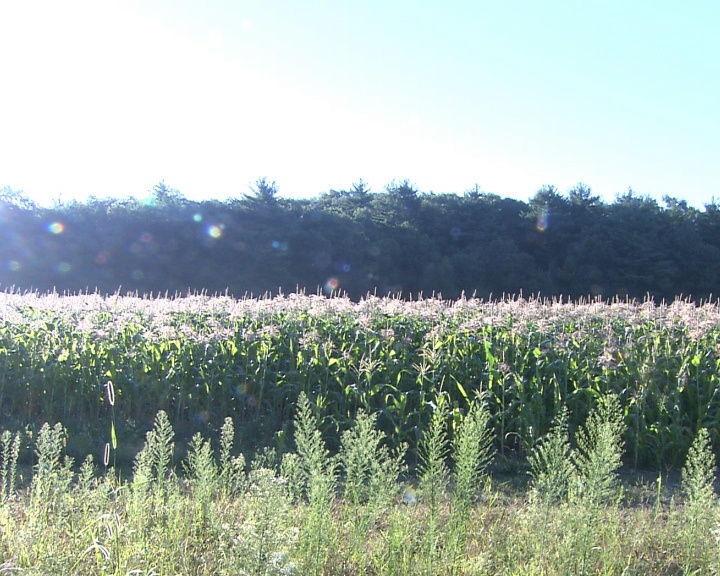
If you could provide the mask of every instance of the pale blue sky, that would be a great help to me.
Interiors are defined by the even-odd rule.
[[[362,177],[376,191],[395,179],[408,179],[424,192],[461,192],[478,184],[482,190],[526,201],[543,184],[554,184],[563,191],[582,180],[608,201],[629,188],[659,199],[667,193],[699,206],[720,195],[720,4],[709,0],[681,2],[655,1],[368,1],[72,0],[0,0],[0,183],[22,191],[41,203],[89,196],[141,197],[161,179],[191,199],[228,198],[247,192],[249,184],[263,175],[278,182],[281,197],[313,196],[325,190],[347,188]]]

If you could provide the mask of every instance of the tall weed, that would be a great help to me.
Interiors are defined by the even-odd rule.
[[[286,488],[287,480],[276,475],[274,471],[264,468],[251,470],[240,504],[240,520],[237,526],[231,528],[233,536],[225,569],[230,573],[262,576],[292,574],[296,573],[297,567],[293,560],[299,532],[293,523],[294,519],[292,501]]]
[[[572,453],[576,474],[570,479],[569,496],[573,518],[572,529],[567,538],[571,548],[569,568],[582,574],[589,571],[589,565],[597,561],[598,551],[603,552],[602,540],[616,529],[619,515],[615,512],[623,495],[617,471],[620,467],[623,450],[622,435],[625,429],[619,399],[614,395],[606,395],[599,398],[597,405],[588,417],[586,424],[578,431],[576,439],[577,447]]]
[[[617,471],[622,463],[623,445],[622,436],[625,430],[625,426],[618,397],[614,395],[606,395],[599,398],[597,406],[590,414],[585,425],[577,433],[577,448],[572,452],[573,460],[577,473],[571,485],[570,495],[572,500],[583,505],[598,506],[610,501],[618,501],[621,496]]]
[[[323,439],[309,401],[305,394],[301,394],[298,400],[295,422],[295,439],[304,491],[307,501],[299,543],[303,574],[322,574],[332,553],[335,549],[335,535],[332,529],[332,521],[333,505],[337,480],[337,461],[331,457]]]
[[[576,473],[576,469],[571,458],[572,454],[568,428],[568,415],[566,406],[556,418],[548,434],[544,439],[534,446],[528,457],[531,477],[531,496],[548,505],[562,500],[567,496],[570,483]]]
[[[170,475],[170,466],[174,449],[174,433],[166,413],[160,410],[156,416],[153,429],[146,434],[146,441],[143,448],[136,457],[133,469],[133,478],[131,486],[132,495],[129,504],[130,513],[136,521],[138,533],[144,537],[148,536],[146,529],[156,522],[167,522],[166,512],[171,509],[168,504],[178,487],[176,479]]]
[[[481,486],[482,481],[492,457],[494,449],[493,445],[494,435],[490,428],[491,417],[486,405],[479,400],[475,400],[458,427],[452,440],[452,453],[454,461],[454,485],[451,502],[451,512],[447,530],[448,539],[445,563],[451,573],[455,573],[456,566],[460,564],[465,552],[471,507],[474,499]]]
[[[684,526],[682,528],[685,544],[685,570],[687,574],[699,564],[703,570],[711,571],[711,563],[714,559],[717,568],[718,553],[717,546],[707,546],[708,536],[718,523],[718,514],[717,499],[714,488],[716,461],[712,448],[709,432],[706,428],[701,428],[692,443],[682,470],[681,487],[685,500]]]
[[[237,456],[233,455],[235,433],[232,417],[226,417],[222,426],[220,436],[220,455],[219,478],[220,485],[224,496],[229,496],[237,490],[242,489],[242,482],[244,478],[245,459],[242,453]]]
[[[210,521],[211,516],[210,511],[213,500],[219,495],[221,487],[221,480],[210,442],[203,439],[199,432],[191,440],[186,460],[183,464],[186,480],[193,493],[194,501],[198,516],[197,521],[200,526],[205,527]]]
[[[447,429],[448,425],[448,413],[444,395],[437,395],[437,402],[431,421],[420,443],[419,450],[419,477],[421,501],[427,506],[428,512],[427,526],[423,544],[423,550],[425,558],[425,570],[431,574],[435,572],[442,548],[442,532],[439,525],[441,507],[445,500],[447,487],[450,475],[446,460],[449,456],[450,446]]]
[[[37,462],[31,488],[31,500],[33,508],[39,512],[38,517],[46,520],[51,511],[60,512],[66,496],[72,483],[73,475],[72,467],[74,462],[68,456],[62,457],[66,441],[66,435],[64,427],[59,423],[52,427],[46,422],[40,429],[36,442],[36,449]]]
[[[396,501],[400,486],[398,480],[405,467],[403,461],[406,446],[392,453],[388,447],[386,436],[376,428],[377,414],[369,415],[362,409],[357,412],[355,426],[342,434],[339,459],[344,475],[343,491],[345,504],[344,509],[346,525],[350,527],[349,533],[351,556],[358,562],[366,554],[367,536],[376,522],[386,515]]]

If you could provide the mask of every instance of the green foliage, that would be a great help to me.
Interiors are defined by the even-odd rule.
[[[132,501],[141,529],[146,529],[151,523],[153,518],[158,516],[162,517],[168,512],[168,501],[175,493],[177,486],[169,474],[174,448],[173,438],[174,432],[165,412],[161,410],[157,414],[153,429],[147,433],[144,447],[136,456],[133,468]]]
[[[610,393],[599,398],[596,405],[590,413],[584,426],[579,429],[575,438],[577,446],[572,449],[569,441],[567,409],[563,409],[556,419],[547,437],[534,447],[528,459],[531,467],[531,511],[535,521],[550,522],[551,507],[559,503],[573,511],[572,521],[565,527],[567,531],[562,540],[565,550],[561,554],[564,573],[587,573],[587,566],[592,563],[592,552],[597,549],[601,536],[598,532],[598,525],[606,510],[616,510],[622,497],[622,492],[617,471],[621,464],[625,426],[618,397]],[[605,515],[603,528],[610,531],[617,530],[618,515]],[[535,545],[539,551],[548,547],[547,532],[543,530],[538,536]]]
[[[682,472],[682,489],[689,505],[701,508],[710,508],[715,499],[714,486],[716,463],[712,449],[709,433],[706,428],[700,428],[689,450]]]
[[[688,452],[685,464],[682,470],[681,487],[685,500],[686,509],[685,522],[682,532],[686,539],[685,568],[686,572],[690,571],[692,565],[702,558],[706,564],[709,573],[711,560],[718,560],[718,554],[717,549],[708,549],[700,544],[704,534],[717,528],[720,517],[714,487],[716,467],[716,459],[713,453],[709,433],[706,428],[700,428]]]
[[[698,301],[709,297],[720,278],[720,220],[715,203],[698,210],[675,198],[665,198],[666,206],[630,191],[608,205],[581,182],[563,193],[553,186],[543,186],[527,203],[473,190],[464,195],[423,193],[407,180],[390,182],[384,191],[372,193],[361,180],[348,190],[324,192],[315,198],[298,200],[279,197],[277,184],[264,176],[251,185],[250,193],[225,201],[193,202],[163,182],[154,185],[147,199],[91,199],[41,208],[7,187],[0,192],[0,218],[8,240],[0,245],[0,284],[24,290],[114,293],[121,289],[140,294],[183,293],[187,290],[235,294],[239,297],[302,290],[310,293],[342,291],[357,299],[367,294],[441,294],[454,299],[466,293],[488,298],[493,294],[539,293],[576,298],[591,296],[643,298],[646,294],[670,300],[680,294],[692,294]]]
[[[79,470],[75,490],[77,493],[84,494],[89,493],[95,486],[95,473],[96,471],[92,455],[88,455],[83,462]]]
[[[458,490],[463,473],[479,481],[489,454],[483,439],[489,420],[484,405],[477,400],[464,419],[457,422],[452,442],[447,442],[448,407],[440,400],[432,432],[423,441],[426,464],[443,474],[441,464],[428,464],[451,445],[456,470],[435,502],[450,502],[449,510],[440,504],[435,512],[423,498],[411,505],[396,498],[384,501],[384,512],[363,525],[358,518],[371,508],[375,495],[361,488],[374,482],[372,467],[367,465],[375,450],[386,464],[386,481],[398,471],[395,456],[386,451],[373,417],[362,412],[357,427],[345,435],[340,460],[356,472],[345,497],[293,499],[288,475],[256,466],[237,485],[231,498],[221,489],[208,490],[199,502],[204,485],[219,487],[220,468],[208,442],[195,435],[182,466],[186,481],[180,485],[170,473],[153,479],[155,493],[138,503],[136,487],[158,471],[151,460],[166,449],[147,449],[172,437],[162,416],[158,415],[144,452],[151,461],[136,470],[143,474],[122,485],[112,471],[97,479],[91,457],[85,460],[74,483],[68,484],[62,456],[64,427],[45,425],[36,438],[37,465],[27,491],[0,506],[0,552],[3,571],[32,573],[135,574],[258,574],[265,575],[322,574],[330,576],[367,573],[390,574],[640,574],[715,573],[720,567],[716,543],[717,507],[712,487],[714,464],[708,433],[701,428],[690,450],[678,493],[669,492],[661,483],[646,489],[659,491],[656,496],[637,495],[621,503],[619,498],[608,498],[614,505],[546,501],[541,509],[521,491],[504,488],[497,494],[487,485],[483,500],[473,500],[459,523],[454,507],[467,491]],[[308,401],[296,415],[296,429],[306,436],[306,454],[321,454],[320,470],[327,474],[334,462],[311,429],[316,419]],[[604,426],[615,431],[615,399],[601,400],[589,417],[584,435],[598,439]],[[280,468],[306,479],[306,466],[298,453],[286,453]],[[563,416],[538,448],[557,442],[561,448],[567,445]],[[5,435],[4,445],[13,446],[13,437]],[[400,485],[394,475],[395,495]]]
[[[337,465],[335,459],[329,455],[307,396],[302,393],[298,400],[295,422],[295,440],[308,507],[305,528],[301,531],[299,545],[305,558],[303,565],[303,572],[309,574],[323,574],[331,552],[333,548],[334,536],[330,528],[330,520],[337,479]]]
[[[577,473],[571,485],[570,497],[574,500],[592,506],[600,505],[619,496],[617,471],[622,463],[623,445],[622,436],[625,430],[619,399],[613,395],[607,395],[599,398],[597,407],[590,414],[584,427],[578,431],[576,439],[577,449],[573,451],[573,460]]]
[[[166,413],[160,410],[156,418],[155,427],[152,433],[152,438],[147,439],[153,453],[154,469],[154,475],[156,479],[161,480],[165,477],[169,470],[173,455],[174,447],[173,439],[174,432]]]
[[[224,494],[228,496],[241,486],[245,467],[245,459],[243,454],[233,455],[234,438],[235,434],[232,418],[226,417],[222,426],[220,436],[220,454],[219,483]]]
[[[281,575],[293,573],[297,569],[291,559],[297,544],[297,532],[292,523],[292,503],[286,489],[286,479],[277,477],[273,471],[262,468],[250,472],[247,489],[243,496],[241,508],[242,522],[237,529],[237,535],[234,540],[234,557],[227,569],[238,571],[234,573],[260,575]]]
[[[439,393],[430,423],[422,438],[418,451],[419,461],[418,471],[421,501],[428,506],[428,525],[423,544],[425,554],[424,565],[429,574],[435,572],[442,548],[440,526],[440,508],[446,496],[446,489],[450,475],[446,460],[449,455],[450,446],[447,429],[448,425],[448,411],[445,403],[446,397]]]
[[[571,458],[571,448],[568,429],[568,413],[565,407],[556,418],[550,431],[546,437],[534,447],[528,458],[532,480],[533,495],[546,502],[556,502],[564,499],[567,495],[570,483],[576,471]]]
[[[469,519],[472,505],[492,457],[494,449],[494,435],[490,428],[490,414],[485,404],[476,399],[458,427],[452,440],[452,453],[455,464],[454,471],[454,486],[451,504],[450,527],[448,531],[450,536],[446,551],[446,564],[453,567],[461,563],[466,551]]]
[[[405,447],[394,453],[389,450],[386,436],[376,428],[377,414],[370,415],[360,409],[357,414],[355,426],[343,434],[339,456],[339,460],[344,474],[344,482],[343,491],[346,508],[347,525],[351,527],[349,531],[351,553],[357,561],[364,556],[368,533],[376,523],[386,517],[396,500],[400,488],[399,477],[404,469],[403,458],[405,454]]]
[[[253,200],[268,204],[276,203],[278,191],[278,187],[275,181],[270,182],[266,177],[260,177],[251,187],[252,195],[245,197],[249,200]]]
[[[326,447],[307,396],[301,394],[298,400],[295,421],[295,441],[297,448],[297,453],[301,460],[305,489],[308,498],[312,500],[314,489],[322,486],[322,492],[330,493],[334,484],[336,465]]]
[[[454,507],[467,509],[480,486],[481,480],[489,465],[494,451],[494,436],[490,428],[491,416],[485,404],[476,399],[471,406],[469,411],[463,418],[452,440],[452,453],[455,464],[454,471]]]
[[[203,439],[201,434],[197,433],[192,439],[189,445],[187,458],[183,465],[186,476],[191,483],[204,484],[211,486],[218,480],[218,469],[214,459],[213,452],[209,441]]]
[[[176,208],[184,202],[185,200],[184,196],[177,190],[166,185],[164,179],[154,186],[152,190],[152,196],[155,206],[166,209],[171,209]]]
[[[61,505],[70,487],[73,476],[72,468],[73,464],[72,459],[67,457],[62,458],[66,439],[66,433],[64,427],[59,423],[52,427],[46,422],[39,431],[36,442],[35,451],[37,458],[34,480],[32,485],[31,498],[34,505],[43,510],[43,514],[48,514],[53,510],[58,511],[63,509]]]
[[[10,186],[3,186],[0,190],[0,205],[4,210],[11,209],[27,211],[32,211],[37,209],[37,205],[21,191],[12,189]]]
[[[210,443],[204,440],[198,432],[192,439],[189,445],[187,459],[183,464],[186,480],[193,490],[200,508],[201,523],[205,523],[209,515],[208,509],[213,498],[218,494],[221,480]]]
[[[294,503],[300,502],[304,495],[305,491],[305,473],[302,461],[299,455],[295,452],[284,453],[281,461],[280,470],[280,475],[288,481],[287,487],[289,495]]]
[[[428,428],[425,432],[419,447],[419,461],[418,473],[422,498],[427,502],[431,510],[437,511],[438,505],[447,485],[449,478],[449,471],[446,460],[449,455],[450,447],[447,430],[448,422],[446,409],[443,396],[439,396]]]
[[[294,569],[299,573],[525,573],[661,573],[672,562],[685,573],[717,571],[717,507],[712,485],[715,464],[709,440],[720,432],[718,409],[718,307],[674,303],[554,304],[537,301],[422,300],[368,299],[361,302],[296,295],[265,300],[195,297],[173,299],[71,297],[3,294],[0,330],[0,396],[3,414],[13,426],[67,414],[82,437],[106,438],[109,416],[124,447],[133,445],[134,423],[154,421],[129,482],[121,485],[110,468],[101,479],[87,458],[74,481],[70,451],[79,449],[63,426],[43,426],[36,435],[34,476],[26,493],[17,491],[22,435],[0,435],[3,504],[0,509],[0,556],[32,573],[126,573],[136,570],[181,573],[277,573]],[[659,482],[648,507],[644,498],[632,502],[617,480],[624,435],[634,461],[646,464],[688,454],[679,494],[668,494]],[[492,444],[504,452],[528,453],[534,496],[511,504],[489,492],[476,499]],[[405,441],[410,444],[406,461],[417,466],[420,490],[416,499],[410,478],[400,499]],[[173,472],[174,445],[190,444],[180,481]],[[219,454],[215,455],[206,431],[220,429]],[[118,402],[108,407],[107,380],[113,381]],[[291,452],[289,415],[294,413],[296,452]],[[256,454],[249,475],[240,449]],[[242,427],[237,447],[233,422]]]
[[[614,393],[620,402],[628,455],[638,467],[680,466],[698,425],[720,434],[718,402],[718,305],[697,307],[689,303],[555,303],[517,299],[498,301],[425,299],[412,302],[371,297],[361,302],[301,295],[259,300],[196,295],[173,299],[85,296],[66,297],[0,293],[4,322],[0,327],[0,407],[10,428],[67,420],[70,433],[67,455],[80,460],[91,449],[98,463],[103,461],[100,437],[111,445],[113,466],[121,468],[132,463],[158,410],[164,410],[179,442],[187,443],[197,431],[213,442],[228,416],[238,425],[238,444],[227,453],[223,485],[232,490],[231,451],[259,452],[272,444],[280,455],[291,447],[290,432],[296,399],[302,392],[313,399],[317,425],[329,451],[338,452],[343,432],[352,428],[358,409],[377,415],[377,428],[387,435],[389,449],[408,444],[408,464],[416,465],[418,444],[432,416],[435,396],[442,389],[456,426],[476,394],[484,394],[499,452],[527,454],[547,432],[558,413],[566,406],[569,431],[582,426],[599,397]],[[111,388],[117,402],[107,402]]]
[[[376,429],[377,414],[370,415],[361,409],[357,414],[354,427],[343,433],[339,460],[345,475],[344,484],[344,496],[354,507],[374,500],[388,503],[397,489],[397,482],[403,468],[404,446],[395,455],[390,452],[385,434]]]
[[[356,506],[367,501],[372,492],[368,482],[382,436],[375,428],[376,415],[368,415],[361,409],[357,414],[355,426],[343,434],[339,459],[345,474],[344,489],[344,494],[347,499]]]
[[[20,433],[11,434],[10,431],[5,430],[0,437],[0,504],[6,502],[14,495],[17,478],[17,468],[21,442],[21,437]]]

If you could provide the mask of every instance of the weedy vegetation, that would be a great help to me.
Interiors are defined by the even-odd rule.
[[[0,573],[125,574],[707,574],[720,572],[720,515],[714,487],[720,415],[718,407],[720,313],[716,304],[572,303],[511,300],[492,302],[368,298],[360,302],[299,295],[243,300],[198,295],[172,299],[0,294],[0,547]],[[636,481],[642,471],[652,470],[652,483]]]

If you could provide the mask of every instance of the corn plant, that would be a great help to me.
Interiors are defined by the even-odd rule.
[[[11,434],[11,432],[6,430],[1,433],[0,440],[0,503],[6,503],[15,493],[15,488],[17,480],[17,468],[21,442],[21,437],[19,433]]]
[[[257,451],[287,435],[301,392],[317,404],[318,427],[329,450],[338,452],[343,432],[352,428],[358,409],[377,416],[377,426],[395,447],[408,444],[407,462],[416,467],[419,443],[433,416],[432,404],[440,391],[447,395],[449,416],[457,424],[468,411],[476,394],[484,394],[499,453],[526,455],[547,434],[558,414],[566,408],[570,434],[579,429],[602,396],[617,395],[625,427],[623,437],[634,466],[680,466],[696,431],[702,427],[720,435],[720,351],[719,304],[631,302],[560,302],[515,298],[498,301],[421,299],[416,301],[370,297],[354,303],[345,298],[297,295],[237,300],[221,296],[191,295],[173,298],[85,295],[67,296],[0,293],[0,407],[8,428],[38,431],[45,421],[62,421],[70,433],[67,455],[81,459],[90,443],[99,462],[104,448],[93,440],[108,433],[113,465],[122,467],[132,463],[159,409],[165,412],[178,440],[187,442],[198,432],[212,441],[227,417],[232,417],[247,451]]]

